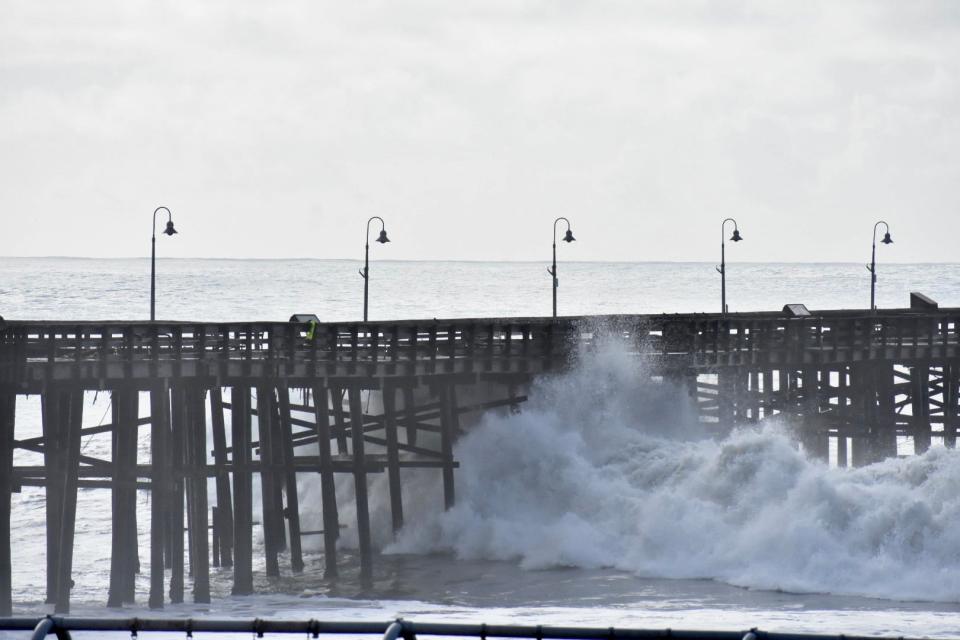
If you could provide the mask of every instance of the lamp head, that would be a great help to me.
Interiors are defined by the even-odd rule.
[[[385,243],[390,242],[389,238],[387,236],[385,229],[381,229],[379,236],[376,241],[382,244]]]
[[[569,243],[575,241],[575,237],[573,236],[572,232],[569,228],[564,235],[563,241]]]
[[[743,239],[738,229],[736,227],[733,232],[733,236],[729,239],[734,242],[738,242],[742,240]]]
[[[163,233],[169,236],[171,236],[178,233],[174,227],[172,220],[171,220],[166,223],[166,227]]]
[[[889,244],[893,243],[893,241],[889,232],[886,232],[881,242],[885,244]]]

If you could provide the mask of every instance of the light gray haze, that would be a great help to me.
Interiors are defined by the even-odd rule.
[[[149,256],[149,219],[156,205],[169,205],[181,234],[160,240],[162,256],[361,258],[366,217],[383,215],[394,242],[376,250],[378,259],[547,260],[553,217],[568,216],[580,241],[562,250],[567,260],[717,260],[720,219],[735,215],[746,239],[729,258],[756,261],[868,261],[872,222],[887,218],[897,244],[882,250],[885,261],[951,261],[960,235],[960,3],[954,1],[626,2],[577,1],[197,2],[0,0],[0,255]]]

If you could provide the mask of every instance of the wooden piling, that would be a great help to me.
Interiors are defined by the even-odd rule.
[[[46,478],[45,496],[46,556],[46,596],[45,603],[50,604],[56,602],[61,524],[61,514],[63,507],[63,490],[65,466],[64,455],[64,436],[60,417],[63,392],[55,388],[48,388],[41,396],[42,428],[44,448],[44,466]]]
[[[214,463],[216,471],[215,479],[217,500],[215,525],[219,550],[215,566],[231,567],[233,563],[233,512],[229,473],[227,469],[226,436],[222,392],[219,386],[215,386],[210,391],[211,426],[214,451]]]
[[[910,368],[910,387],[911,421],[911,432],[914,448],[914,453],[921,454],[925,452],[930,448],[932,439],[932,431],[930,421],[930,366],[919,364]]]
[[[273,528],[275,545],[278,553],[288,550],[285,499],[285,475],[281,419],[278,399],[281,392],[281,387],[271,387],[271,393],[268,406],[270,413],[268,447],[268,456],[272,481],[272,512],[271,523]]]
[[[302,548],[298,490],[296,472],[294,465],[294,453],[289,390],[285,385],[278,389],[278,397],[279,421],[277,425],[279,434],[278,450],[279,454],[278,458],[283,470],[287,500],[284,512],[289,532],[289,545],[291,564],[291,570],[295,573],[303,572],[304,566]]]
[[[262,511],[262,523],[267,576],[274,577],[280,576],[278,558],[280,547],[277,521],[281,518],[281,505],[277,505],[277,493],[276,474],[274,468],[273,439],[275,412],[273,388],[266,385],[257,386],[257,402],[258,434],[260,445],[260,468]],[[282,520],[278,529],[282,530]]]
[[[847,433],[849,428],[848,417],[849,411],[848,407],[849,397],[849,375],[847,367],[843,366],[838,369],[837,407],[838,423],[837,454],[837,466],[841,468],[847,467],[849,462],[848,447],[848,437]]]
[[[186,409],[185,392],[183,388],[178,386],[171,389],[171,474],[168,486],[170,490],[169,500],[170,508],[168,530],[170,542],[171,572],[169,595],[171,603],[178,604],[183,602],[184,596],[184,464]]]
[[[876,445],[875,460],[881,460],[891,457],[896,457],[898,453],[897,448],[896,402],[894,382],[894,365],[888,361],[881,361],[874,364],[874,372],[877,397],[876,419],[874,424]],[[925,370],[920,373],[924,389],[922,395],[923,409],[920,421],[925,421],[929,430],[928,395],[928,388],[929,367],[920,367]],[[918,417],[914,416],[915,422]]]
[[[896,439],[894,419],[893,379],[892,364],[878,362],[851,365],[851,391],[854,401],[852,410],[857,411],[861,421],[860,436],[853,441],[853,466],[861,466],[873,463],[896,453]]]
[[[131,542],[128,546],[128,569],[122,597],[125,603],[131,604],[135,602],[136,585],[136,576],[141,573],[141,568],[139,548],[137,504],[138,491],[140,487],[138,474],[139,431],[140,421],[139,417],[140,399],[140,391],[133,388],[128,408],[129,412],[127,418],[128,426],[128,433],[130,440],[126,445],[131,452],[128,466],[126,470],[127,476],[128,491],[126,495],[126,507],[128,514],[128,532]]]
[[[723,435],[728,433],[734,428],[736,408],[735,399],[736,392],[735,387],[735,377],[737,373],[736,369],[723,368],[716,371],[717,381],[718,425],[719,435]]]
[[[776,400],[773,385],[773,370],[768,368],[762,372],[763,416],[765,419],[773,416],[775,412]]]
[[[749,400],[747,404],[749,413],[746,419],[751,423],[758,423],[760,416],[761,397],[760,385],[761,373],[756,370],[748,370],[745,375],[747,379],[744,389],[748,390]]]
[[[453,456],[452,448],[454,439],[459,429],[459,423],[455,388],[454,384],[443,384],[440,389],[441,397],[441,430],[440,435],[441,455],[444,464],[442,470],[444,502],[445,509],[449,510],[455,503]]]
[[[336,498],[336,489],[332,465],[331,446],[329,398],[329,390],[320,384],[315,384],[312,389],[314,404],[316,429],[319,449],[319,471],[321,478],[321,493],[324,535],[325,577],[329,579],[337,577],[336,541],[339,535],[339,519]]]
[[[12,474],[15,422],[16,393],[10,390],[0,388],[0,617],[12,616],[12,550],[11,546]]]
[[[338,454],[343,455],[348,454],[348,449],[344,410],[343,404],[344,400],[344,388],[337,385],[331,385],[330,390],[332,398],[332,408],[334,419],[334,432],[336,436]]]
[[[169,494],[167,487],[169,468],[168,440],[170,435],[170,406],[169,389],[166,383],[154,387],[150,392],[151,424],[151,564],[150,587],[148,606],[152,609],[162,609],[164,604],[164,578],[165,520],[170,509]]]
[[[77,500],[79,464],[84,394],[82,390],[71,389],[63,395],[60,412],[61,427],[66,435],[65,439],[66,447],[64,459],[65,470],[62,493],[63,499],[63,507],[61,513],[55,606],[55,613],[66,614],[70,612],[70,595],[73,585],[72,570]]]
[[[198,603],[210,603],[209,550],[209,516],[207,490],[207,456],[205,398],[205,390],[198,386],[192,386],[187,389],[188,406],[187,441],[187,457],[189,475],[187,479],[188,490],[191,497],[190,539],[191,551],[191,570],[193,577],[193,602]]]
[[[363,416],[361,400],[361,388],[357,385],[349,387],[350,430],[353,448],[352,455],[356,502],[357,524],[360,551],[361,569],[360,576],[362,582],[369,584],[372,580],[372,551],[371,534],[369,518],[368,491],[365,463],[363,424]]]
[[[800,427],[803,431],[802,438],[805,453],[810,459],[827,462],[829,457],[829,436],[820,419],[820,382],[818,378],[818,370],[810,365],[801,371],[802,401],[800,421]],[[825,375],[822,384],[829,384],[829,376]]]
[[[405,385],[402,387],[403,391],[404,412],[406,424],[407,444],[416,446],[418,433],[416,409],[414,399],[414,389],[413,385]]]
[[[221,566],[220,562],[221,556],[221,544],[220,517],[217,506],[213,505],[211,508],[211,557],[210,561],[212,567],[217,568]]]
[[[136,520],[136,490],[138,391],[134,389],[119,389],[112,392],[111,407],[113,428],[112,433],[112,492],[111,565],[107,607],[115,607],[134,602],[135,578],[138,562]]]
[[[233,525],[234,541],[234,581],[232,591],[232,595],[248,595],[253,593],[252,562],[252,494],[250,387],[235,386],[231,390],[231,421],[233,476],[234,521]]]
[[[943,438],[944,446],[948,448],[955,448],[956,444],[958,428],[960,428],[960,364],[950,363],[944,365],[943,398],[944,407],[943,412]]]
[[[193,430],[192,425],[194,420],[193,411],[193,389],[190,385],[184,389],[185,419],[183,427],[183,459],[184,487],[186,522],[187,557],[188,561],[187,568],[187,576],[193,578],[195,565],[194,554],[198,546],[192,537],[196,534],[197,526],[196,519],[195,490],[196,486],[191,477],[194,472],[194,461],[195,455]]]
[[[399,444],[395,402],[397,389],[393,384],[385,383],[382,390],[382,400],[384,415],[385,438],[387,443],[387,463],[392,521],[392,525],[394,536],[403,526],[402,488],[400,476],[399,455]]]
[[[857,416],[858,420],[856,435],[851,438],[851,465],[855,467],[864,466],[872,461],[870,432],[869,427],[875,416],[874,403],[874,397],[867,392],[868,383],[866,379],[868,369],[861,364],[850,365],[850,385],[849,390],[851,401],[850,411],[852,415]]]

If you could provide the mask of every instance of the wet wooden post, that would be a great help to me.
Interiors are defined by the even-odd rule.
[[[396,386],[390,383],[384,383],[382,391],[382,400],[384,415],[385,438],[387,443],[387,461],[392,523],[394,536],[403,526],[402,488],[400,476],[398,431],[395,402],[396,396]]]
[[[874,366],[874,370],[877,398],[876,418],[875,422],[876,432],[876,450],[875,459],[879,460],[897,456],[896,405],[894,382],[894,368],[891,362],[877,362]],[[928,392],[927,377],[924,376],[925,391]],[[925,419],[929,428],[928,412]],[[923,394],[927,399],[929,395]]]
[[[344,411],[343,404],[344,388],[337,385],[331,385],[330,390],[332,398],[332,408],[335,422],[334,431],[337,441],[337,450],[339,455],[347,455],[348,449]]]
[[[957,431],[960,426],[960,364],[944,364],[943,396],[944,406],[943,440],[945,447],[953,449],[956,445]]]
[[[111,564],[107,607],[118,607],[125,603],[132,603],[135,595],[135,579],[138,561],[136,521],[137,439],[139,394],[136,389],[119,389],[113,391],[111,401],[112,425],[112,497]]]
[[[735,404],[734,400],[735,390],[735,379],[736,371],[726,368],[721,368],[716,371],[717,381],[718,425],[721,433],[725,434],[733,429],[735,420]]]
[[[865,385],[861,390],[864,395],[864,413],[866,417],[867,435],[865,441],[864,458],[859,459],[860,464],[870,464],[895,455],[897,450],[896,417],[894,410],[893,383],[893,366],[882,362],[878,362],[862,366],[862,374],[865,378]]]
[[[312,389],[314,402],[315,420],[319,452],[319,471],[321,478],[321,493],[324,536],[324,548],[325,578],[330,579],[338,576],[337,565],[336,542],[339,536],[339,519],[336,498],[336,490],[332,463],[330,426],[329,393],[328,388],[320,384],[315,384]]]
[[[455,503],[455,495],[452,443],[459,429],[459,418],[458,414],[455,388],[454,384],[444,383],[441,387],[441,425],[440,442],[443,465],[442,471],[444,500],[445,510],[453,507]]]
[[[292,433],[291,412],[289,390],[286,386],[282,386],[278,389],[279,397],[279,440],[278,444],[279,460],[284,472],[287,500],[285,514],[289,530],[289,546],[292,572],[297,573],[303,572],[304,567],[302,549],[300,515],[294,451]]]
[[[60,414],[61,426],[65,434],[66,449],[64,458],[63,507],[61,514],[55,607],[55,613],[66,614],[70,612],[70,594],[73,586],[72,569],[77,501],[80,448],[81,444],[82,419],[84,395],[83,391],[72,389],[62,395]]]
[[[414,399],[414,385],[403,385],[403,399],[407,438],[406,442],[410,445],[416,445],[418,432],[416,409]]]
[[[137,503],[139,411],[139,390],[134,388],[124,391],[124,409],[121,413],[122,425],[118,438],[119,448],[125,452],[122,466],[123,474],[121,499],[125,532],[125,543],[122,549],[126,554],[123,570],[120,596],[123,603],[131,604],[135,602],[136,584],[136,576],[139,572],[139,543],[137,531]]]
[[[278,557],[280,546],[278,538],[277,522],[281,506],[276,504],[276,488],[272,440],[275,417],[275,408],[273,398],[273,387],[261,384],[257,389],[257,404],[260,470],[262,507],[262,523],[267,576],[275,577],[280,575]]]
[[[211,566],[217,568],[221,566],[221,525],[220,520],[221,518],[216,505],[210,506],[211,516]]]
[[[126,469],[128,489],[125,497],[128,523],[128,535],[131,543],[127,546],[128,560],[127,570],[122,597],[124,603],[135,604],[136,586],[136,576],[140,574],[141,568],[139,550],[137,504],[138,488],[139,416],[140,400],[140,393],[138,389],[131,389],[127,420],[130,426],[128,432],[129,441],[125,444],[129,448],[130,454]]]
[[[360,394],[361,390],[357,384],[349,387],[350,429],[353,447],[352,456],[356,501],[357,524],[361,561],[361,582],[368,583],[372,581],[372,550],[368,500],[368,493],[364,447],[363,414]]]
[[[253,593],[252,560],[252,489],[250,388],[236,386],[231,389],[231,418],[234,518],[234,581],[232,591],[232,595],[248,595]]]
[[[763,370],[762,375],[763,397],[763,418],[770,418],[775,412],[774,408],[776,404],[773,383],[773,370],[769,368]]]
[[[170,432],[169,421],[170,404],[168,387],[165,383],[150,390],[151,426],[151,558],[150,590],[148,604],[151,609],[164,608],[164,578],[165,521],[170,509],[167,486],[168,470],[168,441]]]
[[[872,399],[867,391],[867,370],[862,364],[850,365],[850,386],[849,390],[851,401],[850,411],[851,417],[855,417],[857,430],[851,440],[851,466],[858,467],[868,464],[871,460],[871,442],[869,428],[874,416],[871,405]]]
[[[210,391],[211,426],[214,451],[214,461],[216,473],[215,479],[217,500],[215,521],[214,526],[217,533],[216,539],[219,543],[219,554],[216,554],[217,561],[216,566],[230,567],[233,563],[233,512],[229,473],[227,469],[226,436],[222,392],[219,386],[214,386]]]
[[[838,424],[837,453],[837,466],[843,468],[848,466],[848,448],[847,444],[848,420],[848,399],[849,395],[848,378],[848,372],[846,366],[840,366],[838,370],[837,406]]]
[[[42,428],[44,447],[44,465],[47,482],[45,487],[46,543],[46,604],[55,603],[57,588],[61,522],[61,513],[63,508],[64,460],[64,438],[61,419],[62,391],[56,388],[49,388],[41,395]]]
[[[186,439],[189,477],[187,478],[188,492],[191,497],[190,539],[191,551],[191,570],[193,577],[193,602],[198,603],[210,603],[209,552],[209,531],[207,487],[207,456],[205,398],[205,389],[195,385],[187,389],[188,407],[188,418]]]
[[[929,365],[918,365],[910,368],[912,423],[912,432],[915,454],[922,454],[931,447],[932,433],[930,421],[930,388],[929,384],[930,370]],[[944,390],[944,398],[946,398],[946,365],[942,382]],[[946,406],[943,414],[946,416]]]
[[[171,603],[178,604],[183,602],[184,598],[184,455],[185,444],[184,437],[186,418],[185,390],[181,387],[174,387],[171,391],[171,473],[169,485],[170,491],[170,512],[169,523],[171,566],[169,597]]]
[[[749,415],[748,419],[750,423],[758,423],[760,415],[761,395],[759,388],[761,374],[756,370],[749,370],[746,375],[747,377],[747,384],[744,389],[748,389],[749,399]]]
[[[823,460],[829,467],[832,463],[831,452],[831,447],[833,439],[833,424],[832,420],[835,416],[833,415],[831,402],[833,395],[832,378],[831,371],[827,368],[822,368],[817,371],[819,378],[818,389],[817,410],[821,417],[821,432],[823,440],[823,445],[825,453]]]
[[[194,537],[196,532],[195,485],[191,476],[195,471],[195,459],[193,428],[194,415],[193,417],[193,386],[188,386],[184,389],[185,415],[183,426],[183,476],[186,514],[187,566],[187,576],[192,578],[194,574],[195,563],[194,556],[197,546]]]
[[[272,387],[269,402],[270,417],[269,428],[268,449],[272,482],[272,523],[277,552],[282,552],[288,550],[285,502],[284,498],[285,474],[283,449],[282,428],[278,397],[281,391],[281,387]]]
[[[794,392],[793,377],[789,371],[785,368],[785,365],[780,365],[780,368],[776,370],[777,380],[778,397],[780,408],[780,412],[785,416],[789,416],[794,410]]]
[[[16,395],[14,391],[0,388],[0,617],[12,616],[12,555],[11,540],[12,480]]]
[[[882,394],[878,368],[872,363],[859,363],[851,366],[851,393],[853,400],[852,410],[858,413],[860,425],[860,435],[853,443],[853,466],[864,466],[877,461],[882,457],[881,418],[879,411],[879,400]]]
[[[803,367],[801,372],[802,396],[802,409],[800,423],[803,430],[802,440],[805,452],[810,459],[827,462],[829,457],[829,436],[820,419],[820,390],[817,369],[811,366]],[[824,377],[824,384],[829,384],[829,377]]]

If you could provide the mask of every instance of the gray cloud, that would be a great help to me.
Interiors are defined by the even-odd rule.
[[[395,241],[381,253],[394,258],[536,259],[544,256],[553,217],[570,216],[580,241],[566,253],[581,259],[713,260],[720,219],[735,214],[749,240],[736,248],[741,260],[862,260],[873,221],[888,218],[897,239],[891,260],[954,260],[960,173],[960,10],[954,2],[502,2],[171,2],[35,3],[4,0],[0,7],[0,202],[4,223],[0,255],[143,255],[150,214],[158,203],[170,206],[183,233],[163,246],[164,255],[358,257],[367,215],[385,216]]]

